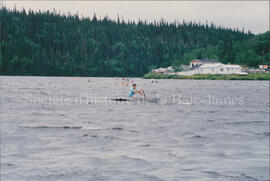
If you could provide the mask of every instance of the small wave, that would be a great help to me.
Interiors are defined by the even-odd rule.
[[[193,171],[193,169],[180,169],[183,171]]]
[[[199,135],[195,135],[190,138],[203,138],[203,136]]]
[[[248,175],[244,174],[240,174],[241,176],[245,178],[250,180],[250,179],[255,181],[259,180],[258,179]]]
[[[37,88],[25,87],[19,87],[18,89],[27,90],[36,89],[40,89],[42,88]]]
[[[255,133],[256,135],[260,135],[269,137],[270,136],[270,132],[264,132],[262,133]]]
[[[254,113],[254,111],[248,110],[239,110],[240,113]]]
[[[255,124],[260,123],[265,123],[265,121],[237,121],[233,122],[225,122],[225,124],[230,124],[239,125],[246,124],[250,124],[257,123]]]
[[[92,137],[97,138],[97,135],[95,134],[85,134],[81,137]]]
[[[239,180],[239,177],[244,177],[245,181],[246,180],[258,181],[258,179],[247,175],[245,174],[240,174],[239,176],[235,176],[223,174],[215,171],[202,171],[202,173],[205,173],[210,175],[214,177],[222,177],[229,178],[233,178],[237,179],[238,178]]]
[[[222,153],[218,153],[217,156],[222,157],[226,157],[227,155]]]
[[[82,129],[87,130],[95,131],[100,130],[107,130],[107,131],[111,130],[116,131],[120,131],[125,130],[123,128],[119,127],[106,128],[92,127],[82,127]],[[129,130],[132,132],[136,132],[136,130]]]
[[[110,135],[112,136],[104,136],[105,139],[114,140],[122,140],[118,137],[114,136]]]
[[[2,163],[2,166],[15,167],[16,165],[17,164],[9,163]]]
[[[223,175],[219,173],[214,171],[203,171],[201,172],[206,173],[212,175],[218,176],[222,176]]]
[[[47,95],[49,94],[43,91],[41,91],[40,94],[43,95]]]
[[[143,147],[148,147],[152,145],[148,144],[142,144],[144,145],[139,145]]]
[[[123,128],[119,127],[113,127],[112,130],[123,130]]]
[[[56,109],[53,109],[55,108],[45,106],[45,104],[42,104],[41,108],[47,111],[56,111]]]
[[[82,129],[82,127],[77,126],[79,127],[73,126],[75,127],[69,126],[60,126],[62,127],[58,126],[60,127],[55,126],[57,127],[51,126],[26,126],[22,128],[38,129]]]

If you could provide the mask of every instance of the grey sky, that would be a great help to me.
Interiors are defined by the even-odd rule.
[[[269,1],[166,1],[168,2],[162,1],[4,1],[3,3],[9,8],[13,8],[16,4],[17,10],[23,7],[26,9],[30,8],[34,10],[53,10],[54,8],[58,11],[65,12],[78,13],[80,15],[93,17],[94,11],[98,17],[103,17],[107,15],[112,19],[116,18],[118,14],[126,20],[133,20],[137,21],[138,19],[151,21],[155,20],[159,20],[162,18],[170,22],[177,20],[181,21],[184,20],[189,20],[200,21],[204,23],[208,21],[224,27],[236,28],[248,30],[254,33],[262,33],[269,30]]]

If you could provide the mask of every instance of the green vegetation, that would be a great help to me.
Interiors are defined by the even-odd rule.
[[[252,73],[245,75],[238,75],[234,74],[230,75],[223,75],[219,74],[215,75],[211,74],[199,74],[187,76],[169,75],[160,74],[156,73],[148,73],[144,75],[143,78],[148,79],[188,79],[199,79],[218,80],[270,80],[270,73]]]
[[[186,64],[195,58],[212,58],[220,60],[224,63],[231,63],[257,67],[258,64],[262,64],[263,57],[265,64],[270,64],[269,41],[269,32],[256,36],[250,32],[246,33],[237,29],[234,30],[210,24],[202,24],[193,22],[169,23],[164,21],[156,22],[138,22],[118,20],[113,21],[106,17],[102,19],[92,18],[81,18],[77,15],[61,15],[54,12],[41,12],[10,10],[4,7],[0,9],[1,27],[1,52],[0,57],[1,75],[39,75],[62,76],[142,76],[154,68],[165,67],[172,65],[176,67],[181,64]]]

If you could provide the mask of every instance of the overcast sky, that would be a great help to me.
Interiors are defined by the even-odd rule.
[[[108,16],[112,19],[116,19],[118,14],[126,20],[133,20],[137,21],[138,19],[151,21],[155,20],[159,20],[162,18],[170,22],[177,20],[181,21],[184,20],[193,20],[199,22],[205,23],[206,21],[215,23],[217,25],[222,25],[223,27],[238,28],[242,30],[243,28],[257,34],[269,30],[269,1],[166,1],[168,2],[162,1],[4,1],[3,3],[7,8],[12,8],[16,5],[17,9],[21,9],[23,6],[25,9],[42,10],[51,10],[55,9],[58,11],[75,13],[78,11],[79,15],[92,17],[95,12],[98,17]]]

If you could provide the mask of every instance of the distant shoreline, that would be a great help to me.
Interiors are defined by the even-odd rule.
[[[130,77],[134,78],[151,79],[171,79],[190,80],[270,80],[270,73],[251,73],[247,75],[239,75],[233,74],[229,75],[225,75],[217,74],[219,75],[207,74],[199,74],[187,76],[171,75],[167,75],[155,73],[147,73],[142,77],[122,76],[113,76],[115,77],[105,76],[65,76],[41,75],[0,75],[0,77],[6,77],[4,76],[13,77],[59,77],[88,78],[113,78]]]
[[[270,80],[270,73],[252,73],[245,75],[229,74],[231,75],[215,74],[199,74],[187,76],[173,75],[169,75],[154,73],[150,72],[152,73],[148,73],[143,76],[144,79],[182,79],[201,80]]]

